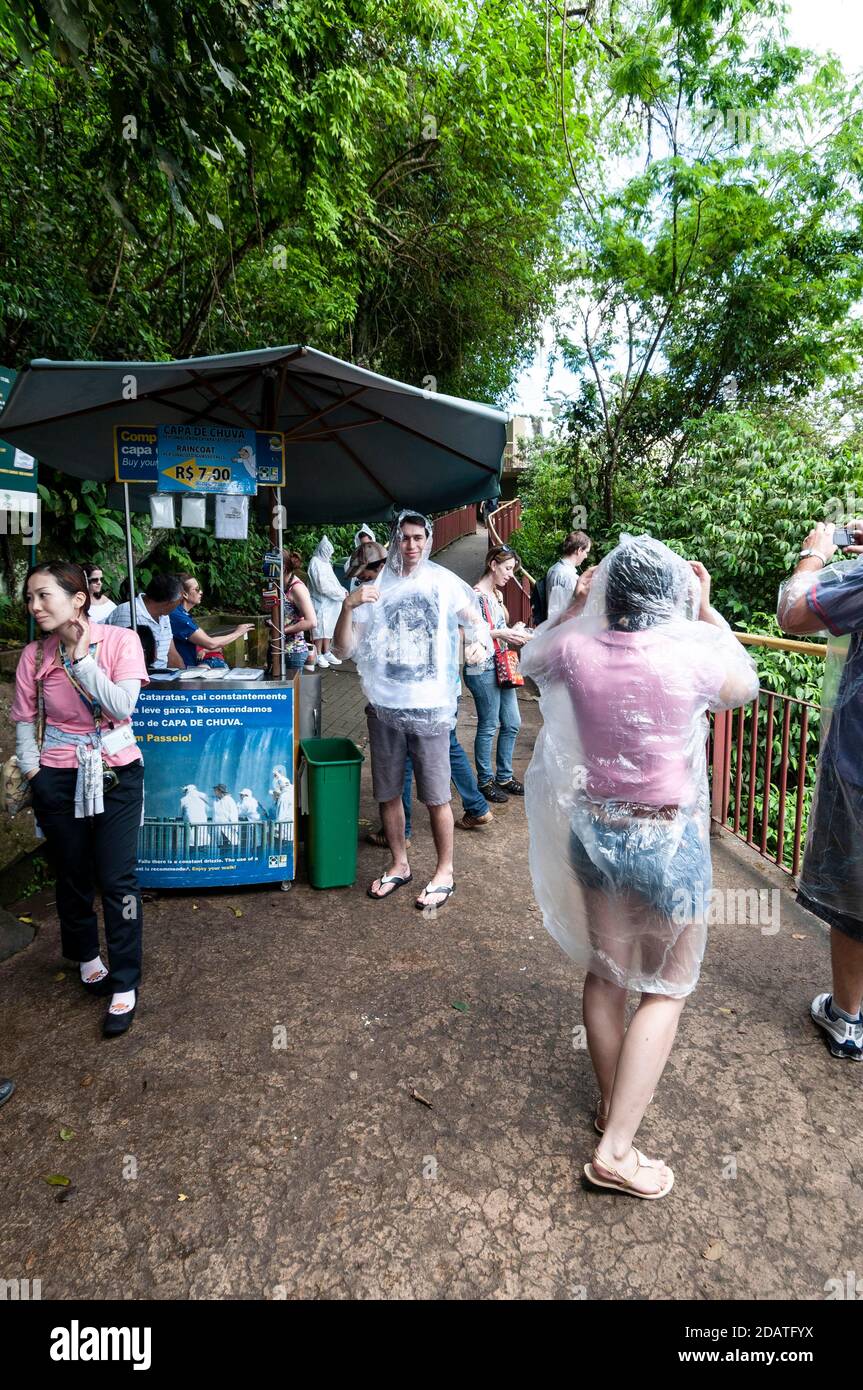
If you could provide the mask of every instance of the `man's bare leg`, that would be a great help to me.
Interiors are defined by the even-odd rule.
[[[454,880],[453,861],[454,822],[451,803],[428,806],[432,832],[436,851],[437,861],[434,875],[430,882],[436,885],[451,886]],[[417,899],[418,905],[431,907],[441,905],[448,897],[444,894],[426,894],[424,890]],[[402,834],[404,829],[404,821],[402,816]]]
[[[839,1008],[853,1017],[859,1013],[863,996],[863,944],[832,927],[831,932],[831,945],[833,988],[833,1003]]]
[[[399,796],[391,800],[380,803],[381,818],[391,855],[390,864],[384,873],[407,878],[410,874],[405,841],[405,818],[403,800]],[[380,878],[373,880],[370,890],[373,896],[384,898],[390,896],[396,889],[387,885],[380,894]],[[452,842],[452,831],[449,838]]]

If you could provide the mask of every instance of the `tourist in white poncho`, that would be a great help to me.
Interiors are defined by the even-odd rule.
[[[316,617],[314,633],[314,642],[317,650],[316,665],[324,669],[341,664],[340,660],[330,649],[331,641],[340,612],[345,592],[335,573],[331,561],[335,550],[327,537],[323,536],[308,565],[308,586]]]

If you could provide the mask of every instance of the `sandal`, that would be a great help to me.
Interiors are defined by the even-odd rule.
[[[371,886],[367,890],[367,896],[375,900],[382,900],[389,897],[402,886],[412,881],[412,875],[410,872],[407,876],[403,876],[391,874],[381,876],[379,883],[380,890],[387,885],[392,885],[388,892],[373,892]]]
[[[367,833],[365,837],[365,842],[376,847],[384,849],[388,849],[389,845],[383,829]],[[405,840],[406,849],[410,849],[411,845],[411,839],[408,835]]]
[[[627,1177],[598,1158],[598,1149],[594,1150],[591,1163],[584,1165],[584,1173],[590,1183],[595,1186],[619,1191],[628,1195],[647,1200],[656,1200],[667,1196],[674,1187],[674,1173],[667,1165],[663,1165],[668,1169],[669,1179],[665,1186],[654,1192],[643,1191],[632,1184],[640,1168],[652,1169],[657,1172],[656,1166],[648,1160],[642,1152],[633,1146],[637,1161],[636,1169],[631,1176]],[[593,1164],[597,1162],[609,1177],[600,1177]]]
[[[608,1112],[603,1113],[601,1097],[596,1103],[594,1119],[594,1127],[597,1133],[601,1135],[605,1133],[608,1119]],[[655,1092],[651,1097],[648,1104],[652,1104],[655,1097]]]
[[[433,903],[416,900],[414,905],[418,910],[422,910],[442,907],[448,900],[455,891],[456,887],[455,882],[451,885],[436,885],[431,881],[422,892],[425,894],[444,894],[442,901]]]

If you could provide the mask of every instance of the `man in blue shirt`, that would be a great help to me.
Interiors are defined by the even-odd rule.
[[[830,926],[834,992],[818,994],[811,1004],[811,1018],[826,1032],[832,1055],[863,1061],[863,787],[863,557],[863,524],[863,520],[850,523],[847,528],[857,543],[843,549],[852,564],[827,564],[837,551],[832,523],[818,523],[806,538],[793,576],[781,589],[777,617],[783,631],[804,635],[827,629],[833,637],[851,637],[831,710],[822,708],[830,723],[819,755],[816,790],[808,824],[807,839],[798,890],[798,901]]]
[[[211,638],[191,616],[191,609],[203,600],[203,593],[197,580],[189,574],[181,574],[179,578],[182,587],[180,604],[169,615],[174,644],[185,667],[195,666],[199,664],[196,648],[202,648],[207,653],[217,651],[253,629],[254,623],[240,624],[228,634],[218,638]],[[210,664],[226,665],[225,661],[211,660]]]

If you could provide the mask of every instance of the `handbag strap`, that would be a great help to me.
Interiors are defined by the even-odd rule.
[[[481,610],[485,619],[488,623],[491,631],[494,632],[494,624],[490,600],[481,590],[477,590],[478,597]],[[499,655],[509,650],[505,642],[493,636],[492,640],[494,655]]]
[[[44,741],[46,719],[43,682],[36,678],[37,713],[35,733],[37,746],[40,752]],[[40,639],[37,643],[37,649],[35,661],[35,675],[37,678],[44,659],[44,643]]]

